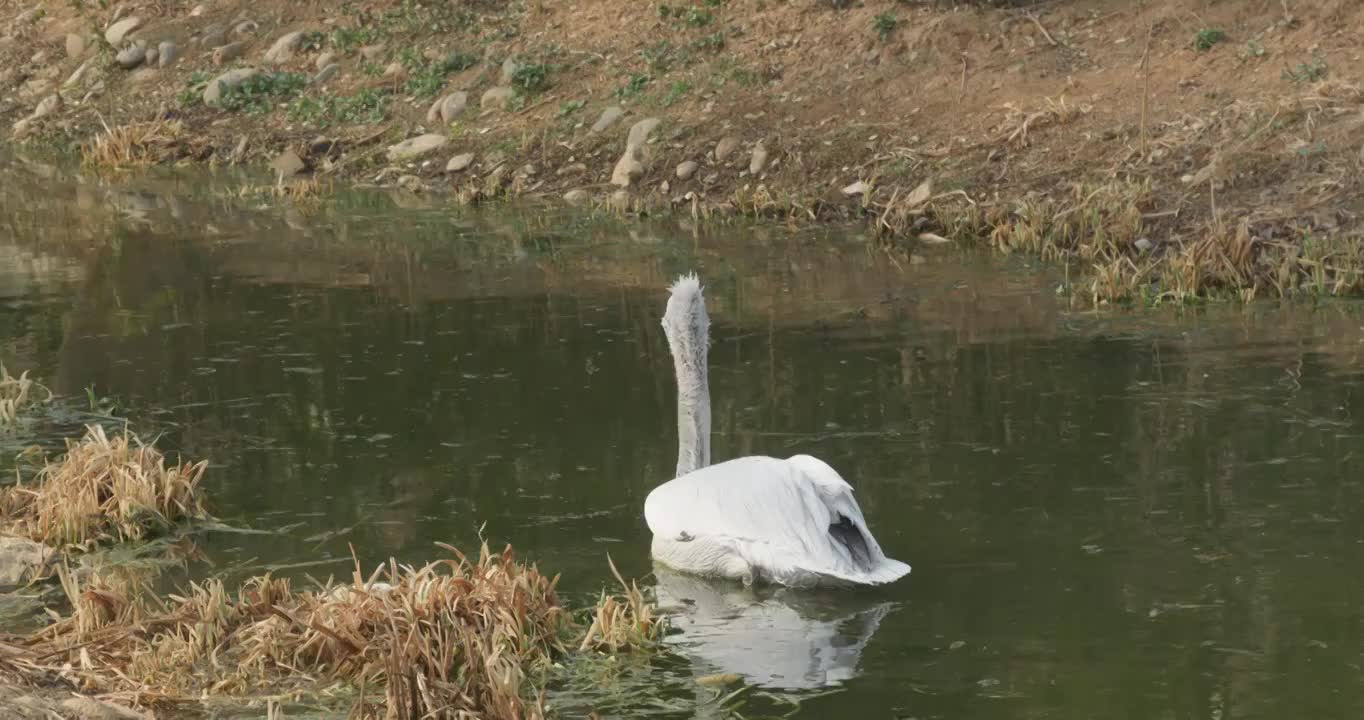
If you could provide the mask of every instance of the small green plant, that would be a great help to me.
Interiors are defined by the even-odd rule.
[[[386,118],[391,98],[390,94],[372,89],[364,89],[352,96],[325,95],[317,98],[309,97],[300,98],[291,103],[288,110],[288,117],[291,121],[307,123],[316,127],[323,128],[333,125],[380,122]]]
[[[626,84],[616,90],[614,95],[623,100],[636,96],[641,93],[644,89],[651,81],[651,77],[646,74],[634,74],[628,80]]]
[[[557,113],[558,117],[563,118],[573,114],[584,107],[586,103],[582,100],[571,100],[561,104]]]
[[[528,94],[534,94],[542,91],[548,87],[548,81],[549,69],[547,65],[539,63],[523,63],[518,65],[512,77],[512,84],[521,91]]]
[[[673,16],[679,12],[670,6],[664,3],[660,3],[657,7],[657,12],[659,17],[666,20]]]
[[[343,51],[348,52],[372,43],[376,40],[378,36],[376,31],[370,28],[361,27],[353,28],[338,28],[332,31],[330,38],[332,46]]]
[[[1249,40],[1239,54],[1242,60],[1246,60],[1263,57],[1266,53],[1265,48],[1258,42],[1254,40]]]
[[[685,18],[686,23],[692,27],[698,28],[708,26],[714,20],[714,15],[708,10],[696,7],[692,7],[688,11]]]
[[[1326,77],[1328,70],[1325,60],[1318,55],[1309,62],[1300,64],[1295,67],[1284,71],[1284,78],[1299,83],[1318,81]]]
[[[299,93],[307,86],[308,77],[300,73],[276,72],[254,76],[223,95],[221,105],[226,110],[254,114],[263,114],[273,110],[277,102],[286,101]]]
[[[203,71],[194,71],[187,80],[186,86],[177,97],[178,102],[183,106],[192,106],[201,102],[204,89],[211,78],[210,75]]]
[[[1194,48],[1200,52],[1205,52],[1226,39],[1226,34],[1223,30],[1216,28],[1205,28],[1198,31],[1195,36],[1193,43]]]
[[[892,13],[881,13],[874,17],[872,23],[873,28],[883,42],[889,39],[899,24],[898,18]]]
[[[724,49],[726,42],[725,32],[722,29],[709,35],[707,35],[693,42],[692,47],[697,50],[713,52],[718,52]]]
[[[326,42],[327,38],[326,34],[318,31],[304,32],[301,48],[306,51],[320,51]]]
[[[446,77],[450,74],[472,67],[478,60],[475,56],[457,51],[449,54],[443,59],[435,61],[428,60],[414,49],[409,48],[403,51],[399,59],[407,71],[408,77],[404,85],[405,92],[417,97],[429,97],[435,95],[444,85]]]
[[[666,108],[674,104],[684,96],[691,91],[692,87],[690,83],[684,80],[678,80],[671,84],[667,93],[660,103]]]

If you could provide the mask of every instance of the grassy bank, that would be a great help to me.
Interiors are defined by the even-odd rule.
[[[1258,2],[1190,9],[1177,0],[1080,0],[1016,7],[1011,3],[813,2],[793,5],[737,0],[642,4],[595,0],[575,4],[389,1],[333,7],[223,0],[204,4],[129,2],[112,13],[87,3],[46,3],[15,13],[0,40],[2,116],[13,124],[12,142],[77,148],[92,172],[117,173],[174,163],[252,166],[292,200],[324,194],[328,180],[388,185],[475,202],[504,198],[551,198],[627,211],[757,215],[802,223],[862,217],[896,257],[938,243],[970,244],[1067,263],[1069,294],[1082,303],[1135,303],[1359,293],[1364,125],[1363,61],[1351,41],[1364,27],[1364,9],[1351,2],[1300,3]]]

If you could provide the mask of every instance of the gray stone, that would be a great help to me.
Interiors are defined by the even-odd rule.
[[[199,40],[200,44],[209,49],[214,49],[221,46],[227,42],[227,33],[226,28],[218,24],[214,24],[205,28]]]
[[[155,64],[159,58],[159,49],[155,47],[150,47],[145,49],[144,54],[144,63],[149,66]]]
[[[53,558],[53,550],[42,544],[22,538],[7,536],[0,536],[0,587],[22,585],[38,577],[45,575],[49,564]]]
[[[514,58],[508,57],[501,66],[501,76],[503,84],[510,84],[520,66]]]
[[[689,160],[679,164],[676,169],[676,177],[680,180],[684,181],[691,178],[699,167],[699,163]]]
[[[451,173],[456,172],[460,172],[471,166],[475,157],[473,153],[464,153],[452,157],[448,162],[446,168],[446,172]]]
[[[294,31],[281,36],[266,52],[263,59],[266,63],[276,65],[282,64],[292,60],[294,54],[302,45],[306,34],[301,31]]]
[[[440,119],[447,123],[451,122],[460,115],[464,111],[468,104],[468,94],[463,91],[458,91],[445,97],[442,101],[439,108]]]
[[[480,105],[484,110],[495,109],[504,109],[506,104],[514,97],[515,93],[512,88],[503,86],[491,88],[484,92],[480,100]]]
[[[311,83],[315,85],[320,85],[326,83],[338,74],[341,66],[337,63],[332,63],[323,68],[312,78]]]
[[[54,93],[41,101],[30,116],[31,119],[38,119],[54,113],[57,109],[61,107],[62,101],[60,95]]]
[[[647,172],[649,160],[647,142],[649,137],[661,123],[660,118],[646,118],[634,124],[628,133],[626,150],[613,169],[610,183],[622,187],[629,187]]]
[[[128,70],[135,68],[143,62],[145,58],[145,51],[140,47],[136,45],[131,45],[118,52],[115,58],[116,63],[123,69]]]
[[[306,165],[302,159],[292,150],[286,149],[272,161],[271,167],[281,178],[290,178],[302,172],[306,169]]]
[[[583,189],[573,189],[566,192],[563,196],[564,200],[572,204],[578,204],[588,199],[589,193]]]
[[[207,3],[199,3],[189,12],[189,17],[199,17],[205,14],[208,9]]]
[[[766,168],[769,157],[769,153],[761,142],[753,148],[750,160],[749,172],[754,175],[761,173]]]
[[[415,159],[441,148],[448,143],[448,138],[443,135],[428,133],[390,146],[387,151],[388,160],[396,162]]]
[[[260,70],[253,68],[238,68],[223,73],[211,80],[205,88],[203,95],[203,102],[209,106],[217,106],[221,101],[223,94],[240,86],[243,82],[260,74]]]
[[[1145,253],[1153,249],[1154,245],[1148,238],[1143,237],[1137,239],[1134,244],[1139,251]]]
[[[717,163],[722,163],[729,157],[739,148],[740,142],[739,138],[732,136],[726,136],[719,141],[716,146],[714,152],[714,156]]]
[[[105,38],[109,45],[115,48],[120,48],[127,36],[143,26],[143,19],[136,16],[131,16],[120,20],[111,25],[105,32]]]
[[[862,179],[842,188],[842,192],[845,196],[852,197],[859,196],[865,194],[868,189],[868,185]]]
[[[179,49],[175,42],[171,41],[161,41],[158,46],[158,63],[161,67],[165,67],[174,63],[180,56]]]
[[[85,36],[80,34],[70,33],[65,37],[65,48],[68,58],[79,58],[84,56],[88,48],[88,44]]]
[[[327,66],[337,61],[337,56],[332,52],[322,52],[317,58],[315,62],[315,68],[320,71]]]
[[[595,133],[602,132],[614,125],[624,114],[623,108],[616,106],[612,106],[604,109],[598,119],[593,125],[591,131]]]
[[[242,56],[245,46],[243,42],[238,41],[219,46],[213,52],[212,60],[215,65],[222,65],[230,62]]]
[[[233,27],[233,33],[240,35],[253,34],[258,31],[259,25],[255,21],[249,20],[243,20]]]

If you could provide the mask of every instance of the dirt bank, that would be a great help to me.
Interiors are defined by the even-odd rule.
[[[344,3],[210,2],[127,2],[106,8],[80,1],[14,6],[0,24],[0,112],[15,142],[82,146],[91,165],[104,169],[173,162],[250,165],[269,176],[294,178],[293,193],[312,193],[315,177],[397,185],[472,201],[497,196],[545,196],[635,210],[677,207],[694,213],[741,212],[806,220],[862,214],[901,251],[904,243],[973,242],[1069,262],[1075,270],[1070,291],[1085,302],[1182,300],[1222,295],[1352,294],[1364,290],[1360,180],[1364,157],[1364,62],[1356,39],[1364,28],[1364,7],[1354,0],[1217,2],[1081,0],[998,7],[1007,3],[802,0],[697,0],[693,3],[431,1]]]

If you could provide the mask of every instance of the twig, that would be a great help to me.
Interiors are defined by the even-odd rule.
[[[1151,44],[1154,28],[1154,23],[1149,25],[1142,60],[1143,84],[1141,106],[1140,129],[1141,158],[1144,163],[1148,157],[1148,111],[1150,68],[1150,56]]]
[[[1037,16],[1032,13],[1027,13],[1026,16],[1039,30],[1048,42],[1053,46],[1059,46],[1059,44],[1042,24]]]

